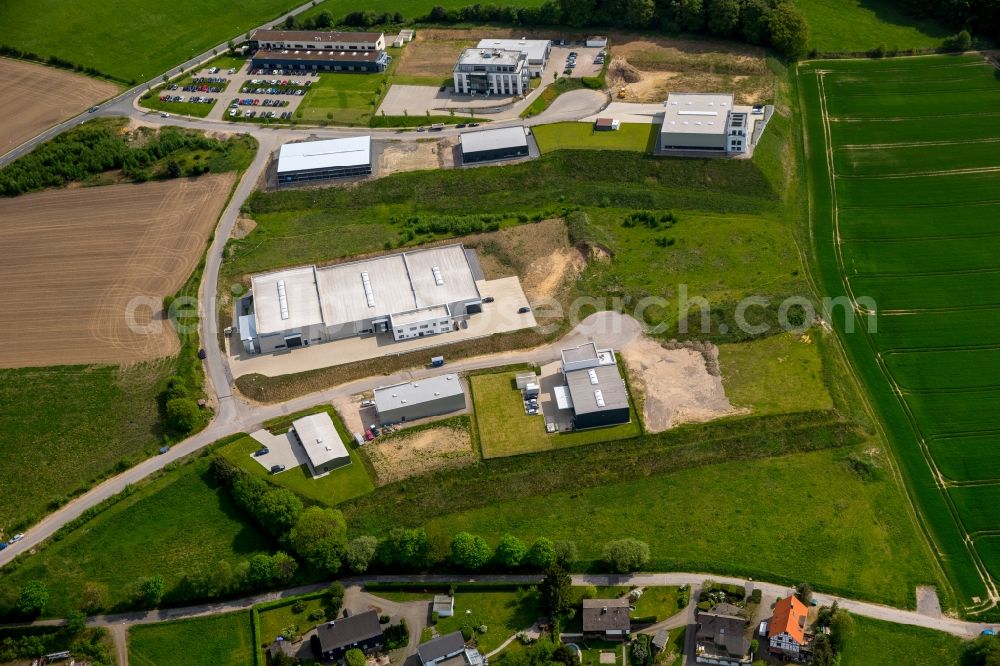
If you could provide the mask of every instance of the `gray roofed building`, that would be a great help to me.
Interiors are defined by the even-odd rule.
[[[397,423],[447,413],[465,408],[465,398],[464,389],[457,375],[447,374],[411,382],[376,388],[373,394],[380,421],[384,424]]]
[[[339,660],[349,649],[356,648],[366,653],[381,648],[383,641],[383,633],[376,610],[369,610],[362,613],[330,621],[317,626],[316,631],[311,640],[315,654],[326,661]]]
[[[719,605],[711,612],[698,612],[696,618],[697,626],[696,639],[696,662],[736,666],[740,664],[750,663],[748,655],[750,643],[746,636],[747,621],[741,617],[717,612]]]
[[[256,43],[262,48],[324,48],[348,50],[352,47],[374,50],[381,50],[385,48],[384,33],[374,32],[353,32],[257,29],[250,35],[250,41]]]
[[[372,173],[371,162],[371,136],[361,136],[318,141],[308,141],[285,144],[280,148],[277,166],[278,183],[298,182],[368,174]]]
[[[305,450],[313,476],[319,475],[352,463],[350,455],[337,430],[329,414],[324,411],[297,419],[293,422],[292,427],[296,437]]]
[[[584,634],[599,634],[607,637],[620,638],[630,634],[631,626],[629,599],[585,599],[582,603],[582,626]]]
[[[630,419],[628,395],[624,380],[618,370],[613,350],[607,349],[598,349],[595,343],[587,343],[577,347],[562,350],[562,373],[567,386],[562,396],[556,391],[557,402],[561,408],[571,406],[574,413],[574,428],[579,429],[625,423]]]
[[[454,597],[450,595],[435,595],[433,598],[432,607],[432,611],[438,614],[439,617],[451,617],[454,613]]]
[[[439,663],[447,659],[463,654],[465,650],[465,641],[460,630],[438,637],[420,645],[417,650],[420,660],[424,666]]]
[[[503,128],[465,132],[460,135],[460,145],[463,159],[463,163],[471,163],[525,156],[529,154],[527,135],[523,126],[514,126]]]

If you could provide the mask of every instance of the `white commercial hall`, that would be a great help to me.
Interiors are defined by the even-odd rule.
[[[370,135],[347,138],[284,144],[280,149],[277,166],[277,179],[279,184],[284,184],[372,174]]]
[[[323,267],[305,266],[251,276],[253,313],[240,317],[239,330],[246,353],[266,353],[361,335],[391,332],[395,340],[415,338],[456,330],[462,320],[482,311],[482,301],[467,250],[460,244],[418,250]]]
[[[728,94],[670,93],[665,104],[664,119],[659,138],[659,150],[663,152],[680,151],[716,152],[725,154],[746,152],[749,141],[748,124],[748,113],[734,109],[733,95]]]

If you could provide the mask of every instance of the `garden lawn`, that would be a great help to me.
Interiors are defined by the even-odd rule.
[[[893,0],[796,0],[796,4],[805,16],[810,28],[810,47],[822,53],[834,53],[868,51],[881,46],[891,49],[934,48],[940,45],[947,31],[932,21],[916,19],[908,15]]]
[[[13,492],[0,493],[0,525],[8,534],[12,527],[22,527],[35,521],[54,506],[49,504],[65,498],[110,471],[123,460],[132,460],[154,452],[161,434],[156,400],[157,384],[171,373],[172,360],[137,364],[126,371],[110,366],[64,366],[41,368],[0,369],[0,484]]]
[[[563,149],[625,150],[643,152],[651,152],[656,142],[659,125],[652,123],[622,123],[617,131],[595,131],[592,123],[578,122],[564,122],[553,124],[534,126],[532,132],[542,153]]]
[[[262,641],[269,643],[281,635],[286,628],[297,626],[296,634],[301,634],[307,632],[320,622],[320,620],[310,620],[308,615],[321,609],[326,617],[331,617],[332,610],[328,604],[329,598],[324,591],[317,594],[304,595],[300,599],[304,609],[297,613],[293,611],[293,605],[297,603],[295,599],[288,599],[286,604],[273,608],[268,608],[259,611],[260,631]]]
[[[234,38],[296,6],[295,0],[249,0],[235,4],[221,0],[177,0],[168,4],[152,3],[147,0],[82,0],[70,4],[57,0],[41,0],[33,3],[5,2],[3,6],[3,20],[0,24],[0,43],[35,53],[43,57],[55,56],[85,67],[91,67],[126,82],[151,80],[192,57]]]
[[[362,458],[352,444],[353,439],[344,441],[352,460],[351,464],[337,469],[319,478],[313,478],[306,464],[277,474],[272,475],[261,465],[254,460],[252,453],[261,448],[261,444],[251,437],[247,436],[224,447],[219,454],[256,477],[262,478],[275,485],[287,488],[304,497],[330,506],[334,506],[346,500],[371,492],[374,486]]]
[[[719,364],[727,397],[734,406],[750,408],[754,413],[764,414],[834,408],[823,377],[823,358],[816,339],[824,335],[821,329],[813,328],[805,334],[783,333],[745,343],[720,345],[719,350]]]
[[[679,606],[680,588],[675,586],[664,586],[662,587],[644,587],[643,593],[635,603],[635,610],[630,614],[634,618],[639,618],[655,616],[658,623],[684,610]]]
[[[525,413],[521,393],[514,385],[515,372],[470,376],[470,384],[483,456],[487,458],[507,456],[629,438],[640,435],[641,429],[634,408],[630,407],[630,423],[567,433],[546,433],[545,420],[541,414],[532,416]]]
[[[80,607],[82,590],[87,582],[106,584],[108,607],[130,603],[135,583],[156,573],[164,578],[168,600],[170,591],[185,575],[215,567],[221,561],[233,566],[259,552],[271,552],[271,541],[246,520],[225,489],[211,484],[208,477],[208,459],[201,458],[158,478],[34,554],[21,557],[18,565],[4,569],[0,578],[0,610],[6,610],[12,605],[18,589],[28,580],[43,579],[51,592],[47,612],[55,616],[64,616]]]
[[[855,615],[853,632],[848,638],[840,656],[840,666],[866,666],[872,663],[873,655],[878,655],[878,662],[886,664],[905,664],[909,666],[934,666],[959,663],[964,643],[962,639],[947,633],[911,626],[880,621]]]
[[[176,621],[132,626],[129,636],[129,663],[135,666],[246,666],[255,662],[250,614],[247,610],[234,613]]]
[[[904,607],[914,606],[914,585],[934,580],[935,575],[926,546],[910,518],[897,486],[891,479],[866,482],[853,473],[846,461],[853,447],[752,461],[727,463],[596,487],[587,487],[497,503],[492,506],[444,515],[427,522],[426,527],[436,550],[444,553],[452,535],[461,530],[483,535],[515,534],[527,542],[539,537],[575,540],[580,550],[581,566],[584,570],[600,557],[603,542],[631,536],[649,543],[652,559],[643,569],[658,571],[707,571],[778,581],[808,580],[818,588]],[[788,547],[790,535],[796,547]]]
[[[442,635],[458,630],[465,626],[476,628],[483,624],[488,628],[485,634],[475,634],[479,650],[484,654],[491,652],[502,644],[508,638],[520,631],[529,628],[540,615],[539,596],[537,591],[528,589],[504,591],[483,591],[477,590],[463,591],[460,586],[455,594],[454,615],[450,617],[440,618],[437,625],[438,634]]]
[[[386,73],[362,73],[338,72],[332,73],[320,74],[319,79],[312,84],[295,112],[295,119],[310,123],[331,123],[350,126],[361,125],[367,126],[384,92],[389,86],[383,83],[387,78]]]
[[[143,96],[140,103],[143,107],[173,114],[181,114],[196,117],[206,117],[214,107],[218,100],[208,104],[188,102],[175,102],[161,101],[158,94],[154,93],[148,96]],[[197,93],[181,92],[186,99]]]

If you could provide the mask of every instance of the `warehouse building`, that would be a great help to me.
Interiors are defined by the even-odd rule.
[[[526,63],[526,57],[522,52],[513,50],[469,48],[462,52],[453,71],[453,82],[455,91],[460,94],[521,96],[530,91],[530,71]]]
[[[659,152],[667,154],[674,152],[699,152],[725,154],[738,154],[747,152],[749,143],[748,130],[749,114],[735,109],[732,94],[671,93],[665,103],[664,118],[659,137]]]
[[[416,420],[422,418],[444,414],[465,408],[465,393],[458,376],[453,373],[440,376],[374,389],[374,401],[381,424],[390,424]]]
[[[372,171],[371,148],[371,136],[360,136],[347,138],[284,144],[280,149],[277,166],[277,180],[279,185],[356,176],[370,175]]]
[[[253,337],[243,341],[244,350],[250,353],[267,353],[361,335],[391,333],[395,340],[423,337],[457,329],[461,321],[482,311],[482,302],[470,261],[475,261],[459,243],[323,267],[305,266],[251,276],[253,304],[252,320],[240,321],[240,334]]]
[[[319,476],[338,468],[351,464],[351,458],[347,449],[335,427],[329,413],[321,412],[296,419],[292,424],[292,428],[295,438],[305,451],[309,464],[310,470],[313,476]]]
[[[531,76],[540,76],[547,62],[550,55],[552,43],[548,40],[508,39],[496,39],[489,38],[480,40],[476,49],[493,49],[505,51],[518,51],[524,55],[526,64]]]
[[[298,71],[333,72],[384,72],[388,67],[392,59],[385,51],[321,51],[290,49],[275,50],[259,49],[251,58],[251,69],[276,69]]]
[[[523,126],[510,127],[462,133],[459,138],[463,164],[466,164],[523,157],[530,155],[526,130]]]
[[[628,396],[624,380],[619,373],[613,350],[609,349],[599,350],[595,343],[587,343],[577,347],[562,350],[561,355],[563,376],[566,388],[556,387],[555,395],[559,409],[573,409],[573,425],[575,429],[581,429],[626,423],[630,420]]]
[[[251,50],[259,49],[276,51],[287,50],[349,51],[384,51],[386,47],[384,33],[368,32],[344,32],[258,29],[252,33],[249,42]]]

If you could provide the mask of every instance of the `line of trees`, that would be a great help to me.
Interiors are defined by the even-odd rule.
[[[992,39],[1000,39],[1000,1],[996,0],[896,0],[897,4],[906,12],[916,17],[932,19],[954,29],[964,30]]]
[[[154,178],[171,178],[202,173],[207,169],[202,165],[183,170],[174,158],[185,151],[200,150],[225,150],[224,143],[198,133],[174,128],[147,130],[142,142],[130,142],[128,135],[122,132],[122,122],[101,119],[86,123],[60,135],[0,170],[0,196],[13,196],[50,187],[60,187],[72,182],[82,181],[92,176],[117,169],[129,180],[141,182]],[[162,166],[154,173],[154,165]]]

